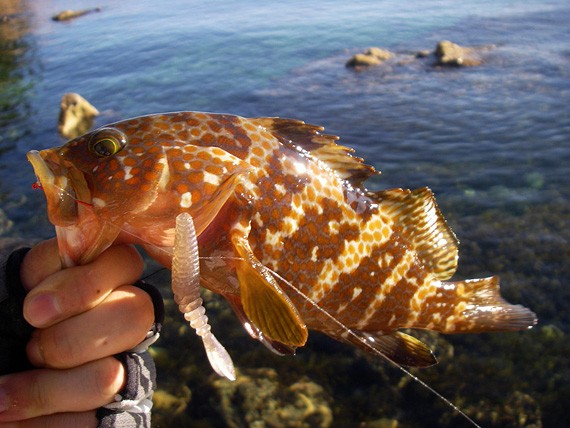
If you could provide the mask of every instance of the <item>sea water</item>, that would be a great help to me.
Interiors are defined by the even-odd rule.
[[[165,111],[198,110],[252,116],[290,117],[325,126],[326,132],[341,136],[340,143],[355,148],[357,154],[383,172],[368,183],[372,189],[431,186],[447,218],[463,242],[461,260],[465,276],[497,273],[507,278],[503,289],[518,301],[538,311],[540,319],[570,333],[567,286],[569,274],[564,258],[568,250],[570,183],[570,5],[566,0],[535,1],[353,1],[327,0],[305,1],[134,1],[68,1],[3,2],[0,13],[9,15],[0,25],[0,175],[0,229],[5,236],[44,237],[54,234],[45,217],[43,194],[31,190],[34,174],[25,159],[25,152],[64,143],[56,133],[59,99],[66,92],[79,92],[101,111],[97,125],[138,115]],[[417,50],[433,50],[440,39],[483,48],[484,63],[479,67],[444,69],[432,66],[430,59],[415,59]],[[360,72],[344,67],[348,58],[374,45],[395,52],[398,60]],[[78,9],[98,6],[102,10],[68,22],[52,22],[51,15],[70,7]]]

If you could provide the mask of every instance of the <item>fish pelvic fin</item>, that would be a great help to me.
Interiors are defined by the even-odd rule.
[[[281,356],[286,355],[295,355],[296,347],[286,345],[280,342],[267,338],[259,328],[249,320],[245,312],[239,295],[224,295],[224,296],[234,311],[234,312],[242,324],[247,333],[254,339],[259,341],[268,349],[274,353]]]
[[[311,155],[323,162],[330,168],[337,172],[340,177],[348,181],[355,187],[360,187],[364,181],[371,176],[380,173],[373,167],[363,163],[363,159],[352,155],[354,150],[336,143],[339,137],[322,133],[324,127],[308,124],[299,120],[275,118],[259,118],[253,120],[266,128],[285,146],[295,149],[300,148],[307,151]]]
[[[369,353],[375,354],[379,353],[399,365],[411,367],[428,367],[437,363],[437,360],[428,346],[416,338],[407,334],[398,331],[394,331],[389,333],[360,331],[351,329],[350,332],[344,332],[340,334],[342,335],[327,333],[332,337],[338,340],[352,344]]]
[[[426,268],[439,280],[446,280],[452,277],[457,268],[458,258],[458,241],[455,235],[445,220],[438,207],[432,191],[427,187],[414,190],[392,189],[368,194],[386,209],[388,213],[397,218],[396,223],[402,227],[401,231]]]
[[[455,306],[454,312],[443,323],[442,328],[434,328],[445,333],[469,333],[492,332],[524,330],[531,328],[537,323],[536,314],[524,306],[510,304],[501,297],[499,291],[499,278],[494,276],[486,278],[443,283],[444,288],[455,290],[456,301],[449,303]]]
[[[240,287],[241,302],[246,316],[268,339],[281,343],[289,347],[297,347],[305,345],[308,335],[308,330],[297,310],[287,295],[283,292],[270,272],[254,255],[246,238],[235,238],[233,241],[236,251],[241,258],[236,267],[236,271]]]

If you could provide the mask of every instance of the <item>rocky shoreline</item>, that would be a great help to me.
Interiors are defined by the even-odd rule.
[[[495,46],[491,45],[467,47],[456,44],[447,40],[443,40],[438,43],[433,51],[427,50],[422,50],[418,51],[414,54],[407,54],[397,53],[378,47],[372,47],[363,52],[353,55],[345,64],[347,68],[351,68],[357,71],[365,70],[371,67],[378,66],[393,61],[400,63],[408,63],[415,60],[421,60],[428,59],[430,67],[474,67],[482,65],[485,61],[484,54]]]

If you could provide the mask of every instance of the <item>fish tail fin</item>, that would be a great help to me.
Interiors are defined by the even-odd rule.
[[[455,293],[456,299],[449,304],[454,306],[454,311],[446,319],[442,320],[442,331],[446,333],[473,333],[499,331],[511,331],[529,329],[537,323],[537,317],[533,312],[524,306],[510,304],[502,298],[499,292],[499,277],[492,277],[452,282],[441,282],[441,288]]]

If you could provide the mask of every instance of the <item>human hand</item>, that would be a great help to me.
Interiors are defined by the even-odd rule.
[[[0,377],[0,411],[0,427],[6,422],[19,422],[15,426],[35,427],[50,426],[67,427],[96,426],[95,409],[111,402],[124,385],[126,375],[123,365],[111,355],[131,349],[144,339],[154,320],[153,304],[148,294],[133,285],[141,275],[143,264],[140,256],[132,246],[119,245],[111,247],[90,264],[62,270],[55,239],[40,243],[28,252],[22,264],[20,274],[24,287],[30,290],[24,302],[24,316],[36,329],[27,347],[28,358],[38,369]]]

